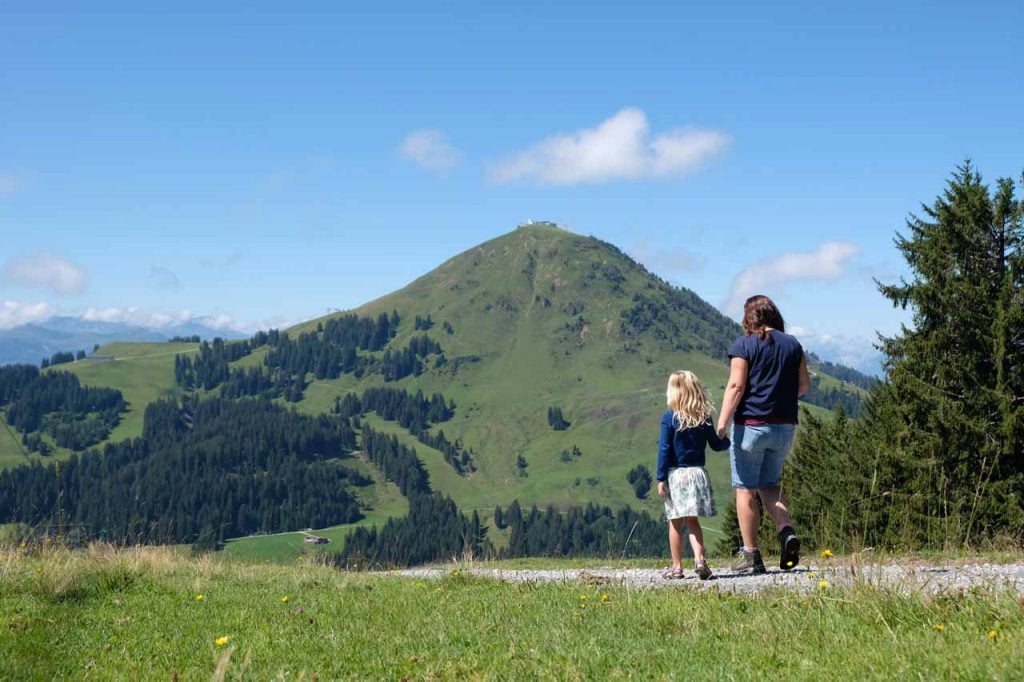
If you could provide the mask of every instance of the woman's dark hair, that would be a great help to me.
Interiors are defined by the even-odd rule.
[[[769,297],[762,295],[756,295],[747,299],[744,306],[744,313],[742,325],[745,334],[749,336],[757,333],[762,340],[768,339],[769,335],[766,328],[771,328],[784,332],[785,328],[783,317],[774,303]]]

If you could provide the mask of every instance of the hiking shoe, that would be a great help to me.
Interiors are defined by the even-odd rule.
[[[701,562],[696,564],[694,569],[696,574],[700,580],[708,580],[713,576],[712,572],[705,562]]]
[[[781,547],[780,568],[783,570],[790,570],[796,567],[799,562],[800,556],[800,539],[792,529],[788,526],[780,532],[780,543]]]
[[[662,573],[663,578],[672,580],[684,578],[684,571],[680,568],[675,568],[669,565]]]
[[[759,550],[748,551],[742,548],[738,551],[736,560],[730,567],[731,571],[737,574],[744,575],[753,575],[767,573]]]

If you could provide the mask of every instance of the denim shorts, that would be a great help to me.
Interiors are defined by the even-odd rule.
[[[741,424],[733,424],[730,451],[732,482],[733,488],[752,489],[776,487],[780,485],[784,461],[787,457],[794,439],[796,425],[792,424],[745,425]]]

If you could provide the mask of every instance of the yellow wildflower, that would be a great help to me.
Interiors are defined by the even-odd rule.
[[[821,588],[825,588],[828,586],[828,582],[824,579],[819,582],[819,587]]]
[[[813,579],[815,577],[815,573],[813,571],[809,571],[808,574],[807,573],[809,579]]]
[[[601,603],[606,603],[610,601],[610,599],[609,595],[605,593],[606,594],[602,594],[601,599]]]
[[[195,596],[195,600],[197,601],[201,601],[205,600],[205,595],[200,593]]]
[[[580,596],[579,594],[579,599],[581,602],[585,602],[587,599],[587,595],[585,595],[581,594]]]
[[[229,643],[230,639],[228,636],[223,636],[215,639],[215,645],[219,647],[225,646]]]
[[[933,625],[934,630],[938,632],[942,632],[944,629],[944,624],[942,623],[938,623]]]
[[[820,556],[823,558],[830,558],[834,555],[833,554],[831,550],[826,548],[821,551]]]
[[[995,640],[998,636],[998,634],[996,630],[989,630],[987,634],[987,635],[990,639]]]
[[[289,600],[289,596],[287,595],[283,595],[280,599],[281,602],[283,603],[287,603]]]

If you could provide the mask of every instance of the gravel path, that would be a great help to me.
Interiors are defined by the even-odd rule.
[[[920,591],[936,594],[979,588],[1024,594],[1024,563],[994,564],[934,564],[914,563],[906,565],[888,564],[858,565],[842,559],[827,559],[784,572],[772,567],[767,574],[756,576],[741,576],[729,573],[727,566],[720,566],[711,580],[701,581],[688,569],[683,580],[669,580],[661,577],[661,570],[600,568],[586,569],[522,570],[463,567],[459,569],[464,574],[516,583],[533,582],[556,582],[615,587],[726,591],[753,595],[768,590],[781,588],[798,592],[809,592],[823,589],[846,588],[859,583],[907,592]],[[411,578],[436,579],[450,575],[455,569],[418,568],[399,571],[400,575]]]

